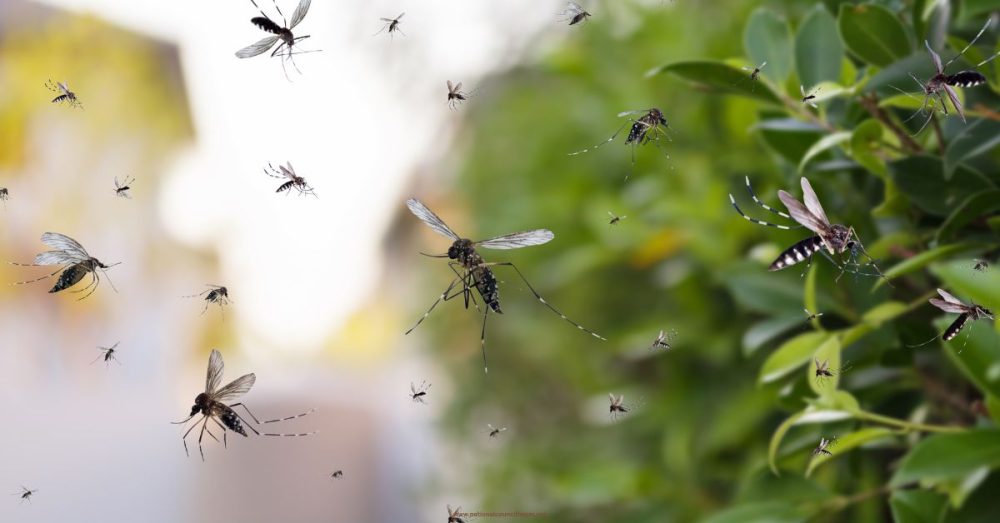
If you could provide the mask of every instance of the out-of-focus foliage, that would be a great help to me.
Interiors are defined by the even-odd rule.
[[[499,268],[505,315],[491,315],[487,333],[491,372],[484,376],[478,356],[479,314],[450,302],[425,324],[438,356],[449,363],[459,394],[447,417],[459,440],[470,444],[487,421],[511,427],[502,446],[477,449],[467,474],[482,481],[480,510],[547,510],[558,521],[883,521],[1000,520],[1000,507],[991,496],[1000,480],[996,420],[1000,418],[1000,339],[989,319],[969,326],[955,341],[912,347],[938,334],[955,318],[926,303],[938,286],[988,307],[1000,307],[1000,269],[973,271],[973,257],[994,259],[998,250],[997,65],[982,67],[991,84],[962,90],[968,122],[938,113],[921,133],[920,97],[910,77],[929,78],[932,66],[922,43],[926,37],[948,58],[977,33],[996,2],[733,2],[597,2],[590,22],[570,28],[552,24],[558,42],[533,62],[494,78],[467,109],[460,174],[454,193],[441,195],[442,217],[463,234],[478,238],[535,227],[551,228],[557,237],[547,245],[515,251],[483,251],[489,261],[514,261],[551,304],[609,339],[604,343],[583,335],[537,304],[515,273]],[[786,232],[751,225],[734,213],[726,194],[731,192],[748,212],[771,221],[779,218],[753,205],[743,186],[748,175],[761,199],[776,207],[779,187],[800,197],[799,176],[810,179],[833,222],[851,225],[892,281],[844,273],[823,258],[772,274],[766,267],[780,251],[810,234],[802,229]],[[575,157],[566,154],[605,140],[624,122],[616,113],[658,106],[670,122],[672,141],[635,147],[634,170],[622,134],[604,147]],[[640,403],[628,417],[612,424],[608,415],[609,391]],[[680,332],[669,352],[647,350],[660,328]],[[996,51],[995,27],[969,52],[969,63]],[[443,267],[421,282],[430,300],[452,275]],[[819,383],[814,376],[816,359],[847,370]],[[818,111],[800,103],[799,86],[819,88]],[[811,454],[821,437],[837,438],[829,456]],[[769,61],[756,83],[739,66]],[[609,227],[607,210],[629,218]],[[824,316],[807,323],[803,307]],[[960,59],[949,71],[971,66]]]

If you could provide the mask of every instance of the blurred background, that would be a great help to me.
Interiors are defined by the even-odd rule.
[[[559,20],[565,1],[317,0],[296,32],[311,35],[288,78],[275,58],[237,59],[232,53],[264,36],[248,19],[259,14],[249,0],[157,2],[102,0],[0,0],[0,183],[11,195],[0,210],[0,259],[26,263],[46,248],[38,239],[46,230],[69,234],[112,268],[93,297],[46,293],[52,282],[0,287],[0,481],[2,521],[446,521],[446,503],[467,511],[546,512],[523,521],[692,521],[734,503],[779,491],[807,498],[811,490],[767,471],[766,448],[788,390],[756,385],[764,344],[801,324],[800,273],[766,274],[765,264],[798,236],[753,228],[734,214],[726,196],[749,174],[766,200],[798,177],[752,134],[756,103],[699,91],[668,75],[644,76],[651,68],[680,59],[742,57],[741,27],[754,6],[768,4],[795,19],[815,3],[638,0],[590,1],[591,21],[571,27]],[[489,316],[489,373],[484,375],[480,353],[481,314],[454,301],[441,305],[412,335],[403,335],[454,277],[444,262],[418,254],[445,252],[449,242],[420,223],[403,205],[408,197],[420,198],[460,234],[476,239],[543,226],[555,232],[554,242],[518,251],[484,252],[488,260],[514,262],[542,295],[569,317],[607,337],[604,343],[579,332],[540,305],[514,271],[498,268],[505,314]],[[184,455],[179,425],[203,386],[209,352],[219,348],[227,364],[224,382],[254,371],[257,385],[243,398],[258,417],[275,418],[317,408],[315,414],[276,426],[288,432],[321,431],[308,438],[232,438],[233,447],[205,440],[205,459]],[[661,107],[670,123],[669,141],[631,151],[617,142],[579,156],[566,155],[607,139],[621,124],[618,112]],[[262,168],[290,161],[319,197],[280,194]],[[46,80],[68,82],[84,109],[49,103]],[[233,302],[222,311],[196,297],[209,284],[226,285]],[[472,98],[453,112],[446,105],[446,81],[462,82]],[[45,269],[1,265],[0,282],[40,278]],[[614,423],[608,415],[608,393],[623,394],[635,412]],[[660,329],[678,331],[669,354],[647,350]],[[410,383],[431,382],[427,406],[409,400]],[[115,198],[114,179],[133,175],[132,199]],[[402,11],[405,36],[374,33]],[[860,501],[859,519],[879,520],[878,504]],[[851,197],[821,194],[831,216]],[[93,359],[117,341],[119,365]],[[779,312],[783,317],[746,335],[754,321]],[[842,175],[829,182],[849,195],[853,181]],[[39,489],[29,504],[17,498],[20,486]],[[871,284],[846,279],[836,293]],[[833,281],[835,271],[821,266],[819,280]],[[487,424],[509,429],[490,439]],[[289,17],[295,1],[277,0]],[[608,212],[626,217],[613,227]],[[273,2],[257,1],[273,17]]]

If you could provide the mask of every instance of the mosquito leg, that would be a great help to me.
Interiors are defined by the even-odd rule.
[[[186,431],[182,437],[182,440],[184,444],[185,451],[187,456],[189,456],[188,448],[186,444],[186,439],[190,433],[198,424],[202,420],[200,420],[194,424]],[[194,416],[191,416],[186,420],[182,422],[176,422],[176,424],[185,423],[190,420]]]
[[[229,406],[233,409],[238,406],[242,406],[254,421],[255,423],[259,425],[261,423],[256,416],[252,414],[252,413],[246,405],[241,402],[240,403],[236,403]]]
[[[198,440],[198,445],[202,460],[205,461],[203,452],[202,441],[204,433],[207,428],[207,421],[210,416],[204,416],[202,424],[202,429],[200,432]]]
[[[770,212],[787,219],[792,219],[792,217],[788,214],[773,208],[762,202],[757,196],[753,190],[749,178],[749,176],[745,176],[745,183],[747,190],[755,204],[761,207]]]
[[[456,262],[449,262],[448,265],[456,276],[462,280],[463,287],[462,292],[464,299],[465,308],[467,309],[470,300],[470,296],[472,293],[470,288],[469,279],[472,274],[472,271],[466,271],[464,275],[458,271],[457,267],[462,266]],[[451,297],[446,297],[445,300],[446,301]],[[474,297],[471,298],[474,302]]]
[[[483,264],[486,266],[511,266],[515,271],[535,297],[544,305],[567,322],[578,328],[580,330],[591,335],[596,338],[606,341],[605,338],[570,319],[550,304],[534,289],[520,270],[512,262],[495,262]]]
[[[419,320],[403,334],[408,334],[418,327],[432,312],[437,305],[448,296],[448,294],[461,279],[457,278],[451,281],[451,283]]]
[[[630,120],[624,124],[613,134],[606,140],[593,146],[587,148],[582,150],[570,153],[567,155],[572,156],[582,154],[598,148],[614,140],[623,129],[631,124],[633,120]]]
[[[729,195],[732,206],[743,218],[752,223],[759,225],[777,228],[784,230],[792,230],[801,227],[801,225],[794,226],[780,225],[760,220],[750,217],[743,212],[737,204],[733,195],[730,193]]]
[[[267,420],[260,423],[264,424],[273,423],[290,420],[305,416],[315,412],[316,409],[311,409],[307,411],[299,414],[298,414],[282,418]]]
[[[488,373],[487,359],[486,354],[485,346],[486,334],[486,329],[488,314],[490,310],[488,306],[484,306],[483,314],[483,318],[481,332],[481,350],[483,359],[484,367],[484,373]]]
[[[36,279],[18,282],[13,283],[12,285],[19,285],[32,283],[40,281],[49,278],[58,274],[64,269],[61,268],[50,274]],[[37,265],[20,264],[13,262],[7,262],[10,264],[19,266],[30,267],[36,267]]]
[[[91,285],[88,285],[88,287],[92,287],[88,293],[77,300],[78,301],[85,299],[94,293],[98,287],[99,282],[99,278],[97,275],[97,273],[92,271],[92,276],[93,280]]]
[[[227,443],[227,430],[218,420],[213,417],[212,420],[221,429],[223,434],[223,438],[224,448],[228,448]],[[218,439],[214,437],[214,436],[209,430],[209,434],[218,442]]]
[[[288,23],[287,20],[280,9],[276,1],[277,0],[273,0],[274,5],[277,11],[282,18],[284,23],[284,27],[288,27]]]

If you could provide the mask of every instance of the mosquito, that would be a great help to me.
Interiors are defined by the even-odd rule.
[[[508,429],[505,427],[495,427],[491,424],[487,424],[488,428],[488,433],[490,438],[496,438],[503,432]]]
[[[453,511],[450,505],[447,505],[448,514],[448,518],[447,523],[466,523],[465,519],[461,518],[461,506],[457,507]]]
[[[278,193],[286,191],[290,194],[292,188],[297,190],[301,196],[308,194],[317,197],[313,189],[302,176],[297,175],[289,161],[283,166],[279,164],[277,169],[270,162],[264,170],[265,174],[274,178],[287,180],[279,186],[275,192]]]
[[[207,284],[209,289],[198,294],[183,296],[186,298],[200,297],[204,296],[205,306],[203,310],[202,315],[206,312],[209,305],[212,304],[218,304],[220,311],[224,316],[224,307],[230,304],[231,300],[229,298],[227,287],[219,285]]]
[[[447,99],[447,103],[452,110],[457,110],[457,105],[467,100],[472,94],[461,91],[462,82],[454,84],[450,80],[446,81],[448,90]]]
[[[813,255],[821,252],[841,269],[841,274],[847,270],[847,264],[840,265],[829,256],[839,255],[849,251],[852,259],[858,251],[867,258],[879,277],[885,278],[870,255],[865,251],[853,228],[838,224],[831,224],[824,211],[815,192],[806,178],[801,177],[801,183],[805,205],[787,192],[780,190],[778,194],[790,214],[785,213],[768,206],[759,200],[752,189],[748,177],[745,177],[746,187],[754,202],[763,208],[786,219],[792,219],[800,224],[796,226],[780,225],[751,218],[740,209],[731,193],[729,195],[732,206],[745,219],[755,224],[786,230],[790,230],[803,226],[817,234],[791,246],[781,253],[769,267],[769,271],[777,271],[807,260],[807,267],[811,264]],[[851,270],[856,274],[873,275]]]
[[[116,196],[131,199],[131,196],[128,191],[131,189],[131,184],[135,183],[135,177],[130,178],[127,176],[120,182],[116,176],[115,179],[115,190]]]
[[[816,455],[824,454],[832,457],[832,453],[828,450],[835,442],[837,438],[828,439],[821,437],[820,443],[817,447],[813,449],[812,454]]]
[[[120,342],[116,342],[115,344],[110,347],[97,347],[97,349],[103,353],[96,358],[96,359],[92,361],[91,365],[102,359],[103,359],[107,366],[112,361],[120,365],[120,363],[115,356],[116,351],[117,353],[117,348]]]
[[[751,85],[752,91],[755,90],[756,84],[764,67],[768,64],[766,60],[760,64],[756,66],[752,67],[748,66],[742,66],[741,69],[749,73],[748,77],[741,79],[739,83],[744,82],[747,78],[751,81]]]
[[[613,141],[625,127],[631,127],[625,142],[625,146],[631,146],[631,158],[632,168],[635,164],[635,146],[653,142],[665,155],[669,160],[670,156],[661,147],[659,141],[661,136],[669,140],[666,130],[669,125],[662,112],[657,107],[644,110],[619,112],[618,117],[624,117],[628,120],[606,140],[588,148],[567,154],[571,156],[579,155],[599,148],[604,145]],[[631,174],[631,169],[626,177],[627,181]],[[637,117],[631,115],[642,115]]]
[[[614,226],[618,224],[623,219],[627,218],[627,216],[619,216],[608,210],[608,214],[610,218],[608,222],[610,226]]]
[[[803,309],[806,315],[807,316],[805,321],[808,322],[812,321],[813,319],[817,319],[822,316],[823,316],[824,312],[812,313],[807,309],[805,308]]]
[[[623,395],[619,395],[616,397],[613,393],[609,393],[610,402],[609,411],[613,420],[617,420],[618,416],[623,416],[631,411],[631,407],[623,403]]]
[[[983,273],[988,272],[990,265],[988,260],[982,259],[975,259],[975,263],[973,267],[973,270]]]
[[[30,503],[32,495],[36,493],[39,489],[29,489],[22,485],[21,488],[21,492],[15,493],[11,495],[16,495],[20,497],[22,503],[27,500]]]
[[[100,279],[97,271],[101,271],[107,276],[106,269],[118,264],[105,265],[96,258],[91,256],[78,242],[62,234],[51,232],[46,232],[41,236],[41,241],[54,249],[37,255],[32,264],[9,263],[20,266],[41,266],[62,265],[59,269],[52,273],[36,279],[14,283],[17,285],[38,282],[61,273],[55,285],[48,292],[55,293],[70,288],[82,280],[87,274],[91,274],[91,281],[86,287],[72,292],[76,293],[90,290],[77,301],[87,298],[97,289]],[[114,290],[109,276],[108,280]]]
[[[292,15],[290,24],[285,18],[275,0],[274,5],[278,13],[282,18],[284,25],[280,26],[266,15],[254,0],[250,0],[262,16],[251,18],[251,23],[266,32],[274,35],[262,39],[257,42],[239,50],[235,53],[238,58],[250,58],[261,54],[271,49],[276,43],[281,42],[271,53],[271,57],[280,56],[282,65],[286,78],[290,80],[287,73],[286,62],[291,62],[296,71],[301,73],[294,61],[294,55],[315,51],[295,51],[294,47],[302,40],[310,37],[310,35],[295,37],[292,31],[305,17],[311,5],[311,0],[300,0]]]
[[[847,362],[838,369],[834,369],[830,368],[828,359],[821,362],[816,358],[814,358],[814,363],[815,367],[814,376],[818,382],[825,380],[825,379],[840,375],[841,375],[851,369],[851,365]]]
[[[649,348],[650,350],[654,350],[658,348],[662,348],[668,350],[672,348],[670,343],[676,336],[676,331],[671,330],[669,331],[665,331],[661,329]]]
[[[815,102],[816,97],[820,90],[819,88],[816,89],[807,94],[804,86],[800,85],[800,92],[802,96],[801,101],[802,103],[818,109],[818,106]]]
[[[339,479],[343,477],[343,472],[342,470],[338,470],[333,472],[330,476],[331,478],[335,479]]]
[[[75,93],[68,88],[68,83],[60,82],[54,82],[50,79],[45,85],[49,90],[58,94],[51,102],[54,103],[62,103],[64,102],[71,107],[83,109],[82,104]]]
[[[570,26],[575,25],[584,21],[592,15],[577,3],[569,1],[566,8],[561,14],[563,18],[559,21],[568,21]]]
[[[410,333],[426,319],[441,301],[448,301],[461,294],[467,310],[470,300],[478,308],[472,289],[477,291],[484,303],[481,336],[481,346],[484,364],[484,372],[487,372],[485,343],[486,337],[486,320],[490,310],[502,315],[497,278],[492,267],[506,266],[513,269],[537,300],[558,316],[578,329],[601,340],[606,339],[570,319],[550,304],[535,290],[513,262],[486,262],[477,251],[477,247],[503,250],[514,249],[544,244],[553,239],[555,234],[545,228],[514,233],[475,242],[461,237],[454,232],[435,214],[417,199],[409,199],[406,203],[411,212],[436,232],[454,241],[445,254],[427,256],[450,259],[448,265],[456,276],[445,290],[417,322],[405,334]],[[460,289],[451,294],[458,284]]]
[[[376,36],[382,32],[387,31],[391,38],[395,32],[398,32],[404,36],[406,36],[404,32],[400,28],[400,21],[406,13],[402,12],[396,17],[391,19],[389,18],[379,18],[384,24],[383,28],[372,36]]]
[[[994,320],[994,316],[991,310],[974,303],[967,304],[963,302],[943,289],[938,288],[937,291],[943,299],[932,298],[928,301],[936,307],[946,312],[955,313],[959,314],[958,318],[945,330],[941,337],[942,340],[949,341],[955,338],[963,328],[969,320],[975,321],[981,319],[985,319]],[[935,340],[937,335],[926,342],[909,347],[913,348],[922,346]],[[968,340],[968,335],[962,347],[963,349]]]
[[[224,446],[227,446],[226,437],[228,431],[233,431],[245,437],[249,436],[245,429],[248,428],[256,435],[284,437],[295,437],[313,435],[316,431],[305,433],[261,433],[235,411],[235,407],[242,406],[256,425],[285,421],[305,416],[313,412],[313,409],[301,414],[260,422],[242,402],[227,405],[227,401],[233,400],[247,393],[253,386],[256,378],[254,373],[246,374],[219,389],[225,364],[219,350],[213,349],[209,359],[205,391],[197,395],[189,417],[173,424],[185,424],[200,413],[202,417],[193,424],[184,434],[182,438],[186,454],[189,456],[186,438],[197,425],[202,425],[198,440],[198,447],[203,461],[202,439],[206,431],[214,440],[219,441],[206,424],[211,420],[222,430]]]
[[[8,189],[4,187],[0,187],[0,201],[3,201],[5,206],[6,206],[6,202],[10,200]]]
[[[431,385],[426,382],[427,381],[422,381],[421,385],[418,387],[411,381],[411,392],[410,396],[413,402],[418,403],[427,404],[425,398]]]

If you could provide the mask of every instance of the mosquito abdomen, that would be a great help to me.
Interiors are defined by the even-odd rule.
[[[971,70],[966,70],[946,77],[945,81],[948,85],[962,87],[971,87],[986,83],[986,77],[977,71]]]
[[[941,338],[945,341],[949,341],[956,337],[961,330],[963,328],[969,317],[968,313],[964,313],[959,315],[957,319],[947,328]]]
[[[77,283],[90,271],[81,264],[76,264],[63,271],[55,285],[50,289],[49,293],[55,293],[71,287]]]
[[[815,236],[801,241],[795,244],[783,252],[769,267],[769,271],[777,271],[804,261],[810,258],[823,248],[823,242],[820,236]]]

